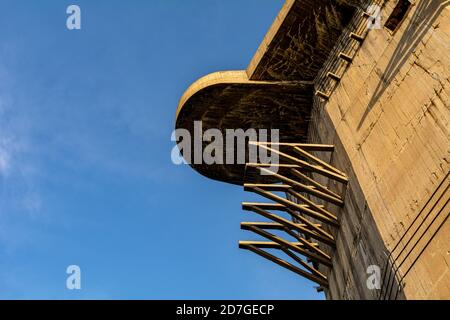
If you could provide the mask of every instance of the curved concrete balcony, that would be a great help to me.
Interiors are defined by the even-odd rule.
[[[302,142],[306,141],[314,94],[314,80],[344,28],[348,23],[354,11],[351,1],[305,0],[287,0],[258,49],[247,70],[237,71],[223,71],[210,74],[200,79],[190,86],[180,100],[176,114],[176,129],[188,129],[193,135],[194,121],[202,121],[202,131],[214,128],[223,131],[227,129],[279,129],[279,140],[285,142]],[[241,164],[228,165],[224,164],[209,165],[201,164],[190,164],[193,168],[201,174],[212,179],[242,185],[245,165]]]

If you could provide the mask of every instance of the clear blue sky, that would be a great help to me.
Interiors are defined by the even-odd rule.
[[[214,71],[245,68],[282,5],[283,0],[159,0],[33,1],[1,0],[0,9],[0,298],[137,299],[167,298],[250,299],[274,298],[301,299],[323,298],[313,290],[313,284],[249,252],[238,250],[238,240],[244,240],[250,236],[239,229],[239,222],[255,218],[241,210],[239,202],[253,199],[238,187],[208,180],[186,166],[174,166],[169,158],[173,144],[170,140],[178,100],[186,88],[199,77]],[[66,7],[71,4],[80,5],[82,12],[82,31],[66,30]],[[66,267],[72,264],[80,265],[82,272],[82,291],[66,290]]]

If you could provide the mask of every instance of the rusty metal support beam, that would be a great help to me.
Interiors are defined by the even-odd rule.
[[[294,147],[294,151],[298,153],[300,155],[308,159],[322,167],[329,170],[330,171],[332,171],[346,179],[348,179],[347,178],[346,174],[329,164],[317,157],[299,147]]]
[[[288,193],[290,194],[299,200],[300,200],[304,202],[311,208],[322,214],[332,220],[338,223],[338,221],[337,217],[323,208],[320,207],[312,201],[307,198],[301,194],[292,190],[289,190]]]
[[[271,241],[275,242],[292,250],[300,254],[326,266],[331,267],[331,257],[326,253],[322,250],[315,246],[310,242],[300,236],[296,237],[298,241],[302,243],[306,247],[303,249],[298,247],[294,245],[290,242],[280,237],[254,226],[241,225],[241,229],[251,231]]]
[[[267,241],[239,241],[240,246],[241,245],[252,245],[259,248],[268,249],[281,249],[282,247],[281,245],[275,242]],[[298,242],[291,242],[291,244],[300,248],[304,248],[305,247],[302,243]],[[317,243],[313,243],[314,247],[319,245]]]
[[[279,174],[272,174],[277,178],[281,180],[291,184],[244,184],[245,190],[252,188],[258,188],[262,189],[266,191],[281,192],[289,192],[293,189],[302,192],[310,194],[316,197],[334,204],[339,205],[343,205],[343,201],[340,196],[332,192],[325,188],[325,189],[320,188],[321,184],[315,183],[310,186],[301,183]],[[333,219],[337,219],[334,215],[327,213],[325,214],[328,215]],[[319,205],[313,204],[314,208]],[[310,179],[305,176],[305,180]],[[309,181],[314,182],[311,178]],[[267,170],[268,173],[272,171]],[[315,185],[318,185],[317,189]],[[301,174],[297,176],[301,176]],[[308,200],[304,202],[308,202]]]
[[[238,247],[249,250],[294,272],[319,284],[321,288],[326,288],[328,284],[327,277],[319,271],[319,264],[332,268],[332,259],[328,250],[321,244],[336,248],[335,238],[328,227],[339,227],[338,217],[327,210],[328,206],[316,203],[315,197],[328,203],[342,207],[344,203],[343,197],[335,191],[315,179],[317,174],[346,185],[348,181],[347,175],[329,163],[310,152],[333,152],[335,146],[295,143],[256,142],[252,140],[249,144],[257,146],[279,156],[281,163],[273,164],[246,163],[244,181],[258,181],[255,172],[270,178],[265,180],[271,183],[244,183],[244,190],[258,194],[275,203],[256,203],[252,202],[242,203],[242,208],[260,215],[268,220],[264,222],[241,222],[241,228],[252,232],[264,238],[264,241],[240,241]],[[293,260],[293,264],[277,257],[261,249],[274,249],[279,250]],[[330,72],[327,76],[337,81],[341,80],[338,75]],[[342,53],[339,56],[350,63],[352,58]],[[272,211],[284,212],[283,217]],[[277,230],[277,234],[270,233],[266,230]],[[287,235],[285,240],[280,231]],[[285,193],[288,198],[278,194]],[[326,99],[330,97],[324,94]]]
[[[275,203],[263,203],[247,202],[243,202],[242,204],[243,208],[249,206],[256,206],[265,210],[274,210],[278,211],[287,212],[286,208],[283,204]],[[319,227],[320,227],[320,224],[314,224]],[[319,206],[319,207],[324,208],[324,206],[320,205]],[[304,207],[308,207],[307,205],[303,205]]]
[[[296,219],[306,225],[311,229],[322,235],[327,238],[331,241],[334,241],[334,237],[329,233],[322,229],[322,225],[317,223],[313,223],[298,213],[292,210],[281,204],[273,203],[248,203],[244,202],[242,205],[243,209],[248,211],[254,206],[260,208],[264,210],[273,210],[285,212],[289,214],[293,218],[291,219]]]
[[[308,265],[309,264],[289,250],[283,247],[281,247],[281,250],[287,255],[306,269],[316,276],[321,278],[325,281],[327,281],[327,277],[318,270],[312,266]]]
[[[250,188],[250,187],[254,188],[256,187],[261,188],[267,191],[280,192],[286,192],[293,187],[289,186],[291,185],[281,184],[246,184],[246,186]]]
[[[328,281],[324,280],[320,277],[311,274],[301,269],[282,259],[278,258],[271,254],[254,246],[250,245],[241,245],[240,248],[249,250],[275,263],[285,268],[298,274],[303,277],[316,283],[324,287],[328,287]]]
[[[283,204],[275,203],[260,203],[248,202],[244,202],[243,201],[242,206],[246,211],[246,207],[255,206],[257,206],[263,209],[268,210],[276,210],[286,212],[286,208]]]
[[[331,203],[342,207],[344,203],[342,199],[334,197],[329,194],[316,189],[314,186],[309,186],[296,181],[292,179],[279,174],[265,168],[257,168],[266,174],[271,176],[287,184],[297,191],[304,192],[321,199]]]
[[[249,207],[243,207],[244,210],[251,211],[256,213],[264,217],[277,223],[290,230],[295,230],[301,233],[331,246],[335,246],[334,238],[327,237],[313,229],[307,227],[310,227],[305,224],[297,224],[293,222],[264,210],[255,206]]]
[[[293,156],[266,146],[260,144],[260,147],[277,154],[282,158],[291,163],[299,165],[301,168],[305,168],[309,170],[345,184],[347,184],[348,180],[347,178],[337,174],[333,171],[328,170],[320,166],[313,165],[303,160],[297,158]]]
[[[318,227],[317,227],[311,222],[303,216],[293,210],[289,209],[287,209],[287,213],[289,213],[293,219],[296,219],[303,223],[308,225],[311,229],[313,229],[327,238],[333,241],[334,241],[334,237],[329,233],[322,228],[322,226]]]
[[[292,164],[272,164],[254,163],[248,163],[247,162],[246,167],[253,168],[259,167],[270,168],[272,167],[280,169],[297,169],[302,168],[298,165]]]
[[[328,194],[334,198],[342,200],[341,196],[335,193],[323,185],[311,178],[306,175],[295,169],[291,169],[290,171],[293,176],[309,183],[315,187],[315,188],[324,193]]]
[[[266,142],[250,141],[249,143],[250,145],[254,145],[261,146],[259,145],[272,146],[280,146],[285,147],[283,146],[294,147],[299,147],[305,150],[312,151],[330,152],[334,151],[335,146],[333,145],[311,144],[297,143],[293,143],[271,142]]]
[[[271,222],[242,222],[241,224],[243,225],[256,226],[262,229],[269,230],[283,230],[287,227],[284,225],[279,223]],[[305,224],[301,224],[293,223],[298,227],[303,228],[307,228],[307,225]],[[245,209],[249,211],[251,210],[249,209]]]
[[[244,185],[246,191],[251,191],[256,193],[270,200],[283,204],[287,207],[289,207],[294,210],[297,210],[310,217],[331,225],[338,227],[339,223],[333,219],[331,219],[328,217],[303,205],[301,205],[286,199],[279,196],[266,191],[260,188],[248,188]]]

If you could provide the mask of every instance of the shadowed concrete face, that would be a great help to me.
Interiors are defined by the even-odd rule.
[[[343,28],[347,25],[354,12],[352,7],[341,1],[317,0],[307,0],[297,1],[291,0],[286,2],[272,26],[258,49],[247,70],[249,78],[253,80],[291,81],[300,80],[313,80],[316,76],[342,32]]]

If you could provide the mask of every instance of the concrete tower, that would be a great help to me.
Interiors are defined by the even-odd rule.
[[[243,204],[243,209],[265,217],[268,222],[244,222],[241,227],[262,237],[265,241],[241,241],[240,246],[309,279],[331,299],[450,299],[450,189],[450,130],[450,0],[287,0],[246,70],[213,73],[195,82],[182,97],[176,115],[176,129],[185,129],[195,135],[194,121],[202,121],[202,132],[213,128],[224,132],[228,129],[279,129],[279,143],[251,141],[247,147],[256,146],[279,156],[278,170],[266,176],[267,165],[247,160],[245,164],[199,163],[190,165],[198,172],[212,179],[243,186],[250,192],[258,193],[267,202]]]

